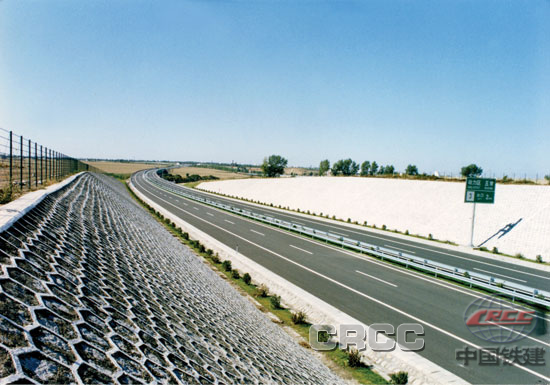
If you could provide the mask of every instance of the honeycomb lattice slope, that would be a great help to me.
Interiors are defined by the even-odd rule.
[[[0,234],[0,262],[3,266],[0,281],[0,378],[2,382],[69,383],[147,383],[154,382],[185,383],[336,383],[341,382],[326,367],[295,342],[200,261],[193,253],[174,238],[144,210],[133,201],[120,183],[100,175],[84,174],[65,188],[49,196],[8,230]]]

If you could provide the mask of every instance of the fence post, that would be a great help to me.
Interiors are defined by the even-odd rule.
[[[49,172],[48,174],[49,169],[48,167],[49,155],[48,157],[49,151],[47,147],[45,149],[45,173],[44,173],[46,181],[47,180],[49,180]]]
[[[23,185],[23,136],[21,136],[20,139],[20,187],[22,191]]]
[[[32,174],[31,170],[32,164],[32,160],[31,155],[32,157],[31,148],[31,141],[29,138],[28,143],[28,164],[29,162],[28,169],[28,189],[30,190],[32,186]]]
[[[13,137],[12,139],[13,134],[11,130],[9,133],[9,172],[10,192],[12,187],[13,171]]]
[[[37,148],[37,144],[35,141],[35,188],[37,188],[38,182],[38,167],[37,169],[38,163]]]
[[[40,163],[41,167],[40,168],[40,176],[41,184],[43,187],[44,183],[43,176],[44,175],[43,171],[44,165],[43,148],[43,145],[41,145],[40,148]]]

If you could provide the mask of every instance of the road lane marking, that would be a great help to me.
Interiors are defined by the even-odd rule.
[[[550,382],[550,377],[547,377],[527,367],[522,366],[509,359],[507,359],[495,353],[437,326],[421,319],[415,316],[386,303],[338,281],[290,259],[269,249],[232,232],[189,212],[188,214],[208,224],[232,235],[278,257],[307,271],[354,293],[370,300],[384,307],[410,318],[431,328],[460,342],[468,345],[487,354],[503,361],[521,370],[529,373],[546,381]],[[157,198],[179,210],[186,211],[161,198]]]
[[[250,229],[251,232],[258,234],[262,236],[264,236],[266,235],[262,233],[254,230]]]
[[[404,249],[389,245],[384,245],[384,247],[388,247],[389,248],[398,250],[408,253],[416,254],[416,252]]]
[[[196,210],[199,211],[199,208],[197,207],[194,207],[192,208]]]
[[[235,223],[226,219],[224,219],[224,221],[229,223],[233,225],[235,224]]]
[[[356,272],[363,275],[381,282],[386,284],[397,288],[398,286],[394,284],[381,279],[365,273],[360,271],[356,270]]]
[[[290,244],[289,246],[293,248],[297,249],[301,251],[309,254],[312,255],[313,253],[311,252],[298,247]]]
[[[527,281],[519,279],[505,275],[497,273],[482,269],[476,268],[473,269],[476,270],[491,274],[504,277],[509,279],[516,280],[522,282],[527,283]]]
[[[333,231],[329,233],[333,233],[336,234],[347,237],[349,236],[346,234],[340,233],[335,231]]]
[[[215,215],[211,214],[213,213],[207,212],[207,216],[208,215],[213,217]]]

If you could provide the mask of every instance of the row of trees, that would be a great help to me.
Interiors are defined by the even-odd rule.
[[[394,165],[379,166],[376,161],[365,161],[359,166],[356,162],[349,158],[336,161],[331,169],[329,159],[321,160],[319,168],[319,175],[326,175],[330,169],[332,175],[341,175],[350,176],[359,174],[361,176],[388,175],[392,175],[397,174]],[[474,164],[471,164],[461,168],[461,175],[465,177],[477,177],[481,175],[483,171],[482,168]],[[415,176],[420,175],[417,165],[409,164],[405,169],[404,174],[410,176]]]
[[[375,161],[365,161],[360,165],[350,158],[336,161],[331,168],[329,159],[321,160],[319,167],[319,175],[326,175],[330,169],[332,175],[341,175],[350,176],[359,174],[361,176],[388,175],[393,175],[397,173],[393,165],[380,165]],[[283,174],[289,160],[279,155],[272,155],[265,158],[261,167],[264,175],[271,177],[276,177]],[[461,175],[465,177],[475,177],[480,176],[483,172],[483,168],[473,164],[461,168]],[[404,174],[411,176],[415,176],[420,175],[417,165],[409,164],[406,168]]]

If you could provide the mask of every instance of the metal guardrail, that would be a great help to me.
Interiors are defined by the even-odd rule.
[[[162,189],[189,199],[265,223],[292,231],[345,248],[376,256],[383,260],[388,260],[406,267],[430,273],[436,277],[441,276],[467,284],[471,287],[475,286],[511,297],[513,300],[520,299],[543,306],[550,307],[550,292],[534,288],[449,265],[437,262],[391,249],[370,244],[298,224],[282,220],[229,205],[192,194],[174,183],[165,180],[159,177],[155,169],[144,172],[149,182]]]

